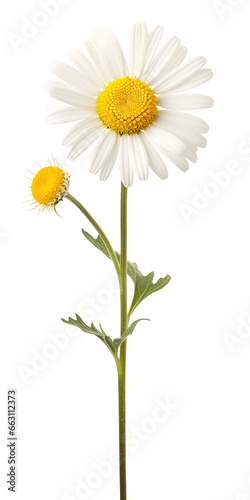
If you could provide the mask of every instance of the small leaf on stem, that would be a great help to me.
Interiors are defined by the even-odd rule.
[[[154,272],[149,273],[148,275],[144,276],[138,268],[137,263],[132,263],[128,261],[127,264],[127,272],[130,277],[134,283],[134,294],[130,308],[128,316],[130,317],[133,312],[140,303],[147,297],[151,294],[163,288],[168,284],[171,279],[172,278],[168,275],[162,278],[159,278],[157,282],[153,284]],[[105,255],[110,258],[108,251],[104,243],[99,235],[96,239],[86,231],[82,229],[84,236],[97,248]],[[119,263],[120,261],[120,254],[117,252],[115,252]]]
[[[69,317],[68,320],[61,318],[64,323],[72,325],[77,327],[81,329],[83,332],[95,335],[97,337],[107,346],[113,355],[115,354],[115,349],[113,345],[113,341],[104,331],[101,325],[100,326],[100,330],[98,330],[92,322],[90,326],[86,324],[78,314],[76,314],[76,319]]]

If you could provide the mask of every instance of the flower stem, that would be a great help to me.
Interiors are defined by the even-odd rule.
[[[127,343],[125,339],[120,348],[120,356],[117,364],[118,370],[118,386],[119,408],[119,446],[120,468],[120,500],[126,500],[127,496],[126,489],[126,346]],[[121,330],[121,337],[127,329],[128,325],[127,306],[127,188],[121,183],[121,246],[120,269],[121,276],[120,293]]]
[[[106,235],[102,229],[96,221],[82,204],[75,198],[69,193],[64,197],[66,198],[74,204],[85,216],[97,231],[104,243],[109,253],[110,257],[113,262],[118,278],[120,286],[121,286],[121,280],[120,265],[117,258],[116,254],[109,240]]]
[[[120,333],[122,337],[128,327],[127,289],[127,188],[121,183],[121,211],[120,215],[121,235],[121,243],[120,264],[115,252],[106,235],[96,221],[78,200],[68,193],[65,197],[75,205],[86,217],[96,230],[102,239],[109,253],[110,257],[114,264],[119,281],[120,289]],[[119,452],[120,474],[120,500],[127,500],[126,483],[126,352],[127,342],[126,340],[121,344],[119,357],[115,356],[118,374],[119,423]]]

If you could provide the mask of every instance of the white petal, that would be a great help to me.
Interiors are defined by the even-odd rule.
[[[188,150],[185,156],[186,156],[186,158],[194,163],[197,162],[198,158],[196,152],[194,152],[190,150]]]
[[[69,85],[64,82],[57,80],[48,80],[45,82],[43,82],[43,88],[46,92],[50,93],[52,91],[56,89],[61,89],[72,90]]]
[[[199,109],[208,108],[213,106],[213,100],[208,96],[200,94],[170,94],[166,97],[160,98],[161,106],[166,107],[164,108],[175,110],[182,110]]]
[[[57,61],[55,61],[49,65],[49,69],[57,76],[72,87],[74,89],[80,92],[84,93],[88,95],[96,95],[99,90],[97,85],[93,85],[93,83],[88,83],[81,72],[67,64]]]
[[[85,45],[91,57],[94,64],[99,71],[102,78],[105,82],[106,84],[114,79],[113,77],[113,73],[112,68],[110,64],[107,64],[102,55],[98,44],[92,40],[85,40]]]
[[[162,179],[166,179],[168,176],[168,172],[166,167],[162,159],[155,149],[150,143],[145,133],[141,133],[141,135],[140,136],[144,144],[147,154],[150,168],[153,170],[156,175]]]
[[[95,174],[101,169],[100,165],[103,158],[103,155],[105,151],[107,142],[108,141],[111,134],[111,133],[107,128],[104,133],[101,136],[96,143],[92,156],[90,163],[90,172],[94,174]]]
[[[59,87],[57,88],[52,89],[49,93],[51,96],[57,100],[64,102],[73,106],[79,107],[83,107],[94,110],[96,106],[96,99],[85,96],[81,93],[73,90],[60,88]]]
[[[105,85],[109,81],[119,77],[122,77],[128,74],[128,68],[126,60],[120,45],[113,31],[109,27],[105,26],[92,31],[91,38],[87,41],[91,43],[89,44],[90,49],[92,43],[92,50],[95,52],[92,52],[93,61],[98,69],[100,68],[103,77],[105,73],[109,75],[109,79],[105,78]]]
[[[182,155],[176,155],[172,153],[165,153],[166,155],[172,163],[174,163],[181,171],[186,172],[189,168],[188,162],[187,162],[186,158]]]
[[[187,152],[185,156],[187,156],[187,154],[190,150],[192,153],[196,153],[198,148],[196,146],[192,145],[190,145]]]
[[[158,87],[163,78],[165,78],[167,70],[166,71],[167,66],[170,62],[174,56],[179,47],[180,41],[177,37],[173,37],[167,41],[159,52],[152,61],[150,66],[148,70],[147,81],[148,85],[158,83]]]
[[[102,176],[105,176],[105,173],[112,170],[117,154],[117,134],[106,129],[104,133],[98,140],[96,144],[94,152],[91,159],[90,168],[90,172],[96,174],[99,170],[103,171]]]
[[[181,141],[178,137],[159,127],[155,123],[155,125],[147,127],[145,130],[145,132],[150,141],[151,141],[159,148],[165,152],[170,152],[181,155],[186,153],[187,148],[183,141]]]
[[[105,37],[106,52],[108,59],[112,61],[112,65],[116,65],[116,70],[114,70],[114,78],[119,77],[123,77],[127,75],[129,71],[126,60],[120,45],[114,33],[110,28],[107,27],[101,31],[102,40],[100,41],[100,45],[104,44],[103,40]],[[98,29],[98,37],[101,35]]]
[[[129,142],[130,137],[126,134],[125,134],[120,137],[119,159],[120,169],[120,173],[122,181],[125,187],[129,187],[132,185],[133,181],[133,170],[131,166],[130,161],[129,149],[131,145],[131,142]]]
[[[95,120],[94,118],[88,118],[79,123],[78,129],[77,126],[72,129],[70,133],[66,134],[63,141],[63,145],[69,146],[73,149],[78,146],[79,142],[84,142],[84,138],[87,145],[87,142],[89,147],[97,140],[100,135],[99,131],[102,130],[102,133],[107,130],[105,129],[99,119]],[[90,141],[89,139],[90,135],[91,137]]]
[[[188,50],[186,47],[180,45],[177,50],[173,57],[169,63],[167,69],[168,72],[171,72],[179,66],[181,65],[185,58],[187,54]]]
[[[154,57],[164,30],[164,28],[160,26],[156,26],[149,34],[148,37],[147,50],[145,58],[145,66],[142,73],[141,74],[141,79],[145,80],[145,75],[148,74],[148,68],[150,65]]]
[[[106,162],[102,167],[100,173],[100,180],[105,181],[109,176],[111,172],[112,171],[117,158],[118,153],[119,141],[119,137],[116,133],[112,134],[112,138],[109,149],[109,156],[107,153]]]
[[[130,159],[132,168],[137,176],[140,180],[147,180],[149,172],[148,163],[148,159],[146,150],[144,144],[141,139],[139,134],[132,134],[129,138],[131,143],[131,147],[130,149],[131,153]]]
[[[204,66],[207,60],[203,57],[198,57],[181,66],[176,68],[165,77],[156,85],[154,90],[158,93],[168,92],[173,89],[177,86],[188,80]]]
[[[98,128],[100,124],[100,122],[96,117],[89,116],[89,117],[84,119],[79,122],[73,127],[70,130],[64,137],[62,143],[65,146],[71,146],[77,141],[78,141],[80,136],[83,136],[89,132],[89,130],[91,131],[95,129],[95,127]]]
[[[125,58],[118,42],[112,30],[106,27],[98,29],[98,35],[93,38],[86,40],[85,44],[93,61],[106,83],[106,84],[116,78],[124,76],[128,71],[128,70]]]
[[[100,88],[104,86],[106,82],[101,76],[98,70],[97,69],[89,59],[81,52],[76,50],[72,50],[70,53],[70,56],[75,65],[83,74],[87,82],[88,82],[94,86],[100,87]]]
[[[174,92],[180,92],[194,88],[201,85],[209,80],[213,77],[213,72],[209,69],[201,69],[190,78],[186,81],[175,87],[174,88]],[[162,93],[163,98],[167,93],[166,94]]]
[[[148,31],[144,23],[140,23],[132,26],[131,37],[131,76],[139,78],[143,69],[145,64],[145,60],[147,49],[148,35]]]
[[[88,114],[89,116],[89,110],[86,111],[85,109],[71,107],[66,107],[59,110],[58,111],[50,112],[47,117],[47,122],[50,124],[56,124],[69,122],[76,121],[84,119]]]
[[[85,125],[85,121],[84,119],[82,120],[77,122],[77,124],[68,131],[63,138],[62,143],[62,145],[66,146],[70,146],[83,134],[83,130]]]
[[[162,116],[167,120],[172,122],[178,126],[180,124],[189,128],[190,128],[196,132],[201,133],[207,133],[209,129],[209,127],[207,123],[203,120],[196,116],[186,113],[179,111],[161,110],[158,112],[157,119]],[[159,98],[159,103],[161,107],[161,101]]]
[[[189,127],[188,122],[183,125],[180,120],[172,120],[170,115],[169,117],[167,112],[159,112],[157,119],[157,124],[163,128],[164,128],[169,132],[175,135],[181,139],[181,140],[187,144],[189,143],[194,145],[197,147],[205,147],[207,143],[206,139],[200,133],[193,129]]]
[[[104,128],[101,124],[100,127],[95,129],[96,130],[89,130],[87,134],[83,137],[74,143],[68,155],[68,158],[72,160],[76,159],[79,156],[98,139],[103,132]]]

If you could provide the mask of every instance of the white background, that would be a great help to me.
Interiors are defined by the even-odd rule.
[[[45,118],[49,100],[42,88],[49,75],[47,64],[55,58],[66,62],[69,49],[79,48],[93,25],[111,25],[125,50],[128,46],[130,25],[144,19],[150,29],[159,23],[165,26],[165,37],[177,35],[188,49],[190,58],[203,54],[216,77],[199,91],[215,97],[215,108],[198,113],[210,124],[207,148],[199,152],[199,160],[185,175],[169,164],[169,179],[163,182],[152,174],[147,182],[136,181],[129,191],[129,259],[137,262],[144,273],[154,270],[157,278],[169,273],[173,279],[165,289],[143,303],[133,317],[149,317],[152,321],[140,324],[128,343],[127,417],[129,434],[138,433],[128,453],[128,500],[148,499],[191,500],[248,500],[250,496],[250,260],[250,213],[249,46],[250,42],[249,23],[250,7],[247,1],[182,0],[126,3],[109,0],[103,2],[61,1],[54,16],[43,16],[44,23],[25,43],[13,44],[13,33],[20,35],[25,22],[37,20],[42,9],[40,1],[16,0],[5,4],[2,16],[1,97],[1,208],[0,215],[1,301],[1,476],[0,495],[4,500],[12,496],[7,490],[7,389],[14,387],[18,390],[18,490],[15,498],[22,500],[77,500],[88,498],[95,500],[118,500],[118,468],[111,465],[110,456],[117,448],[117,403],[115,366],[109,353],[98,340],[80,332],[74,336],[59,319],[78,312],[87,320],[100,321],[112,336],[117,336],[119,300],[111,264],[82,237],[80,227],[90,230],[89,225],[67,200],[58,206],[61,218],[52,213],[36,214],[24,201],[30,198],[28,172],[34,168],[35,160],[45,166],[52,153],[71,171],[71,193],[80,199],[104,227],[117,248],[119,239],[119,175],[116,171],[105,184],[88,172],[88,154],[74,164],[66,159],[66,152],[61,146],[61,139],[69,125],[48,125]],[[94,463],[109,462],[108,476],[97,488],[89,487],[88,495],[77,493],[79,481],[90,486],[98,476]],[[160,402],[168,401],[176,407],[162,423],[154,421]],[[220,181],[211,178],[222,170]],[[234,165],[234,174],[225,174]],[[223,176],[224,187],[218,185]]]

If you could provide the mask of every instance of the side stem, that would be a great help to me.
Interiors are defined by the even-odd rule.
[[[126,354],[127,342],[125,339],[120,348],[120,355],[117,366],[118,366],[118,386],[119,408],[119,446],[120,468],[120,500],[126,500],[127,496],[126,489]],[[121,328],[121,337],[128,328],[127,301],[127,188],[121,183],[121,246],[120,269],[121,276],[120,295]]]
[[[93,226],[96,230],[102,239],[109,253],[110,257],[113,262],[118,277],[119,283],[120,284],[121,283],[120,266],[115,252],[111,244],[106,235],[102,229],[96,221],[82,204],[75,198],[69,193],[64,197],[66,198],[74,204],[85,216]]]

